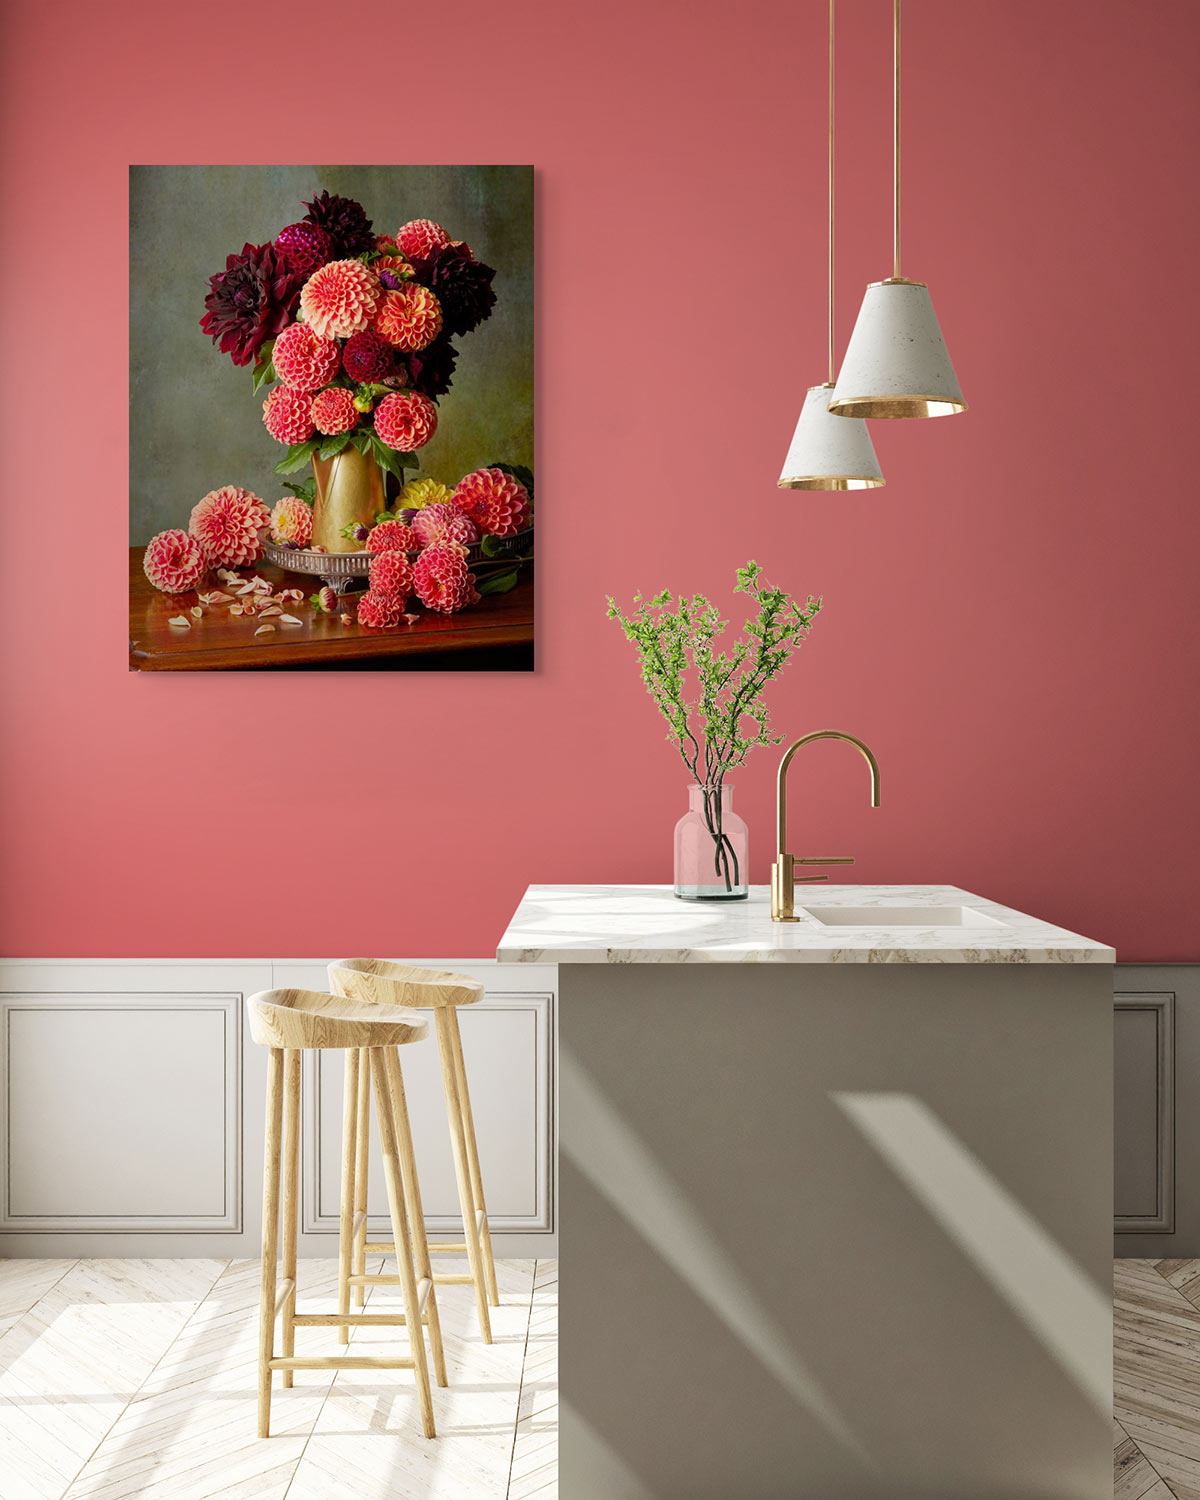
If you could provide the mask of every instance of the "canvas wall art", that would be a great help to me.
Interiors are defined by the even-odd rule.
[[[533,171],[525,166],[143,166],[130,169],[130,667],[134,670],[529,670],[533,667],[535,495],[533,436]]]

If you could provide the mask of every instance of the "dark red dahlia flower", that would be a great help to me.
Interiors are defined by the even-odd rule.
[[[371,329],[352,334],[344,346],[342,358],[343,367],[347,375],[356,382],[366,383],[382,381],[394,368],[394,352],[390,345]]]
[[[265,342],[279,334],[294,318],[305,277],[291,269],[272,244],[257,246],[246,243],[241,253],[228,256],[225,270],[211,277],[200,326],[239,367],[253,362]]]
[[[494,269],[474,259],[466,245],[450,245],[434,249],[429,256],[413,262],[417,279],[435,293],[442,307],[444,332],[452,337],[470,332],[490,316],[496,297],[491,284],[496,273]]]
[[[327,232],[332,242],[336,258],[353,258],[375,247],[375,238],[371,221],[362,205],[354,200],[331,194],[326,190],[305,205],[308,210],[306,219]]]
[[[408,355],[413,389],[435,400],[450,389],[458,353],[444,333],[422,350]]]

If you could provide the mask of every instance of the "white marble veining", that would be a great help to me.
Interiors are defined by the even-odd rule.
[[[746,901],[690,903],[676,899],[670,886],[529,886],[496,952],[501,963],[1114,963],[1116,954],[1110,947],[951,886],[819,885],[797,888],[797,923],[772,923],[768,888],[754,885]],[[805,908],[871,909],[871,925],[826,925],[804,912]],[[913,908],[929,908],[929,924],[915,922]],[[887,922],[889,907],[904,921]],[[867,914],[853,911],[855,921]]]

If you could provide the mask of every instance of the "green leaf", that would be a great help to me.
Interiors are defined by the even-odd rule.
[[[394,387],[378,383],[360,383],[354,386],[355,395],[374,401],[394,392]]]
[[[282,481],[282,487],[290,491],[293,495],[311,505],[315,504],[315,478],[311,477],[302,483],[297,483],[286,480]]]
[[[318,455],[323,460],[331,458],[342,452],[351,443],[351,435],[349,432],[326,438],[321,444]]]
[[[296,472],[308,464],[321,445],[321,439],[312,439],[300,444],[295,444],[289,447],[287,454],[273,466],[273,472],[280,475]]]
[[[372,454],[381,467],[399,478],[402,485],[405,481],[405,467],[417,467],[417,460],[414,454],[400,453],[388,447],[372,432]]]
[[[519,575],[519,567],[514,567],[509,570],[491,575],[477,584],[477,590],[482,596],[503,594],[509,592],[516,586]]]
[[[373,432],[367,428],[358,428],[351,434],[351,442],[358,452],[364,455],[371,454],[375,440]]]
[[[502,555],[508,550],[505,539],[486,533],[481,540],[481,550],[484,556],[491,557]]]
[[[274,340],[269,340],[261,348],[252,371],[252,384],[253,392],[257,393],[263,385],[274,382],[277,378],[272,359]]]

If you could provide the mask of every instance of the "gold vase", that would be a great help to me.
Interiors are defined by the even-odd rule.
[[[315,494],[312,543],[330,553],[343,553],[363,550],[363,543],[343,534],[347,526],[361,524],[370,527],[374,525],[376,515],[386,507],[384,473],[376,461],[362,454],[351,444],[332,458],[323,460],[314,455],[312,461],[315,478]]]

